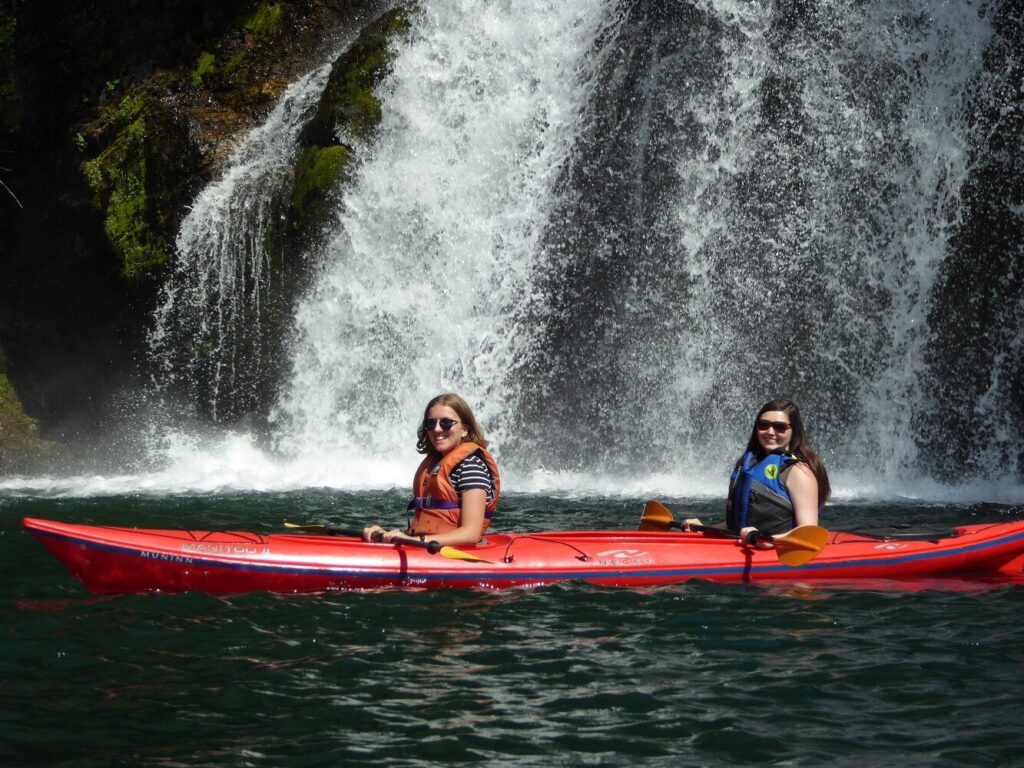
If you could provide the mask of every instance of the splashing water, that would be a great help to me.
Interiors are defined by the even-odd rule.
[[[322,276],[297,312],[292,384],[275,413],[279,447],[290,455],[393,456],[396,451],[409,452],[423,403],[441,391],[458,391],[472,403],[483,423],[498,423],[508,397],[504,374],[530,332],[516,325],[512,311],[530,286],[537,241],[546,224],[553,184],[570,148],[588,92],[588,55],[594,38],[613,21],[591,3],[538,1],[513,4],[443,2],[426,4],[382,91],[384,119],[342,207],[338,234],[327,250]]]
[[[196,402],[216,420],[223,414],[227,391],[236,407],[253,407],[257,399],[251,373],[262,368],[267,304],[274,300],[273,272],[269,262],[267,236],[274,218],[280,214],[274,204],[279,192],[290,180],[289,173],[296,149],[297,136],[310,117],[330,73],[330,64],[311,72],[290,86],[265,123],[249,133],[238,145],[229,162],[226,174],[201,192],[181,226],[176,242],[174,268],[163,287],[149,338],[152,355],[157,364],[157,384],[163,388],[182,383]]]
[[[245,431],[207,440],[185,432],[166,438],[164,467],[153,475],[106,480],[155,491],[213,487],[256,488],[404,486],[411,475],[415,426],[427,398],[455,390],[472,403],[508,472],[509,489],[613,495],[717,496],[757,404],[780,393],[798,400],[840,498],[903,495],[949,500],[1021,500],[1024,490],[1011,465],[1021,457],[1020,424],[1006,420],[1013,359],[1024,335],[1019,311],[993,356],[989,387],[972,407],[993,453],[989,472],[949,477],[943,470],[947,457],[922,450],[923,435],[937,433],[935,383],[951,377],[933,362],[944,341],[933,326],[935,289],[964,216],[962,190],[980,148],[972,110],[997,91],[983,67],[1000,3],[896,2],[749,3],[725,0],[684,3],[439,0],[422,4],[381,88],[383,119],[373,140],[356,148],[360,162],[338,208],[332,240],[318,255],[320,271],[295,313],[288,374],[270,417],[272,452]],[[224,392],[248,385],[236,362],[258,348],[260,307],[274,299],[263,246],[275,184],[328,73],[326,67],[295,84],[268,122],[241,145],[232,170],[199,198],[177,241],[182,257],[164,291],[151,341],[164,382],[185,381],[215,417]]]
[[[981,70],[981,52],[993,31],[975,5],[922,3],[824,4],[789,26],[767,7],[708,2],[707,7],[728,29],[723,47],[727,87],[692,107],[707,137],[704,155],[681,161],[682,268],[692,293],[677,348],[676,408],[712,433],[704,460],[743,439],[752,406],[782,392],[797,398],[831,461],[841,469],[895,483],[929,470],[920,464],[915,438],[922,412],[934,408],[923,392],[926,347],[942,342],[931,337],[926,322],[933,284],[960,214],[960,187],[968,171],[968,95]],[[700,443],[699,433],[688,433],[687,445]],[[768,110],[777,110],[775,121],[766,121]]]

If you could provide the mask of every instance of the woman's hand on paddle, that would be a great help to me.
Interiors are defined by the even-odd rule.
[[[740,537],[743,543],[763,549],[770,549],[774,548],[770,541],[759,535],[755,537],[753,542],[751,542],[751,534],[760,533],[756,527],[745,527],[740,530]]]
[[[418,537],[409,536],[406,531],[398,529],[386,530],[377,524],[363,529],[362,534],[363,541],[383,542],[402,541],[419,541]]]
[[[383,537],[386,532],[382,527],[378,525],[363,528],[362,535],[362,540],[367,542],[374,541],[375,537],[379,540],[383,540]]]
[[[700,519],[696,518],[687,518],[682,521],[681,529],[684,531],[692,531],[691,526],[701,526],[702,524]]]

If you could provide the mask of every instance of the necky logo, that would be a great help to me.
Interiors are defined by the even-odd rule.
[[[611,558],[615,559],[630,558],[636,558],[649,554],[645,551],[632,549],[622,549],[618,550],[610,550],[597,553],[596,557],[601,558]]]

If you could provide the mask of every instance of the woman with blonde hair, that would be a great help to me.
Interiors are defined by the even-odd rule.
[[[413,515],[407,530],[386,530],[378,525],[363,529],[363,538],[368,541],[379,534],[384,541],[408,540],[421,541],[432,540],[444,545],[465,545],[477,543],[483,536],[496,509],[500,494],[500,478],[495,460],[487,450],[488,443],[468,404],[458,394],[446,393],[431,399],[425,408],[423,420],[417,430],[417,451],[426,455],[416,472],[413,483],[413,499],[408,506]]]

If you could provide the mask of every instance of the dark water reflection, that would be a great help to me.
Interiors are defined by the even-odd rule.
[[[393,495],[308,493],[289,496],[188,499],[6,500],[0,503],[5,578],[0,608],[3,612],[0,765],[300,766],[481,764],[540,765],[700,764],[875,765],[897,762],[921,765],[1021,764],[1024,653],[1019,619],[1024,593],[1019,584],[968,589],[858,589],[797,585],[753,586],[694,583],[650,590],[611,590],[576,584],[502,592],[365,592],[293,597],[273,596],[147,595],[97,598],[88,595],[18,526],[23,515],[146,525],[246,526],[271,531],[285,518],[319,519],[335,508],[342,522],[395,507]],[[638,518],[642,500],[576,500],[513,496],[505,514],[515,528],[628,527]],[[1020,508],[937,508],[905,505],[829,509],[866,528],[890,516],[943,524],[1024,516]]]

